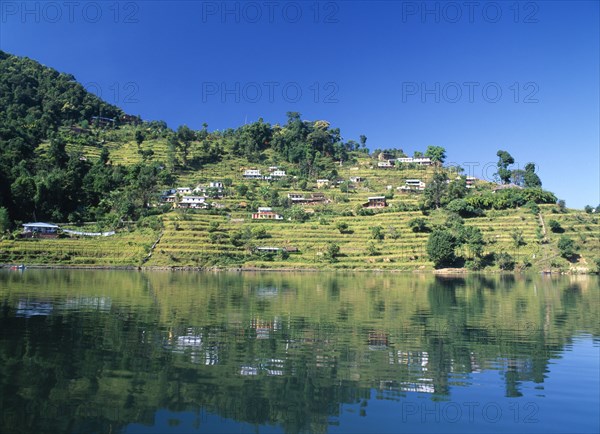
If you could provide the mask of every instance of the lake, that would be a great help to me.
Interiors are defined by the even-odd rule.
[[[262,433],[539,432],[599,432],[600,382],[600,293],[598,276],[480,275],[441,278],[430,274],[324,273],[220,273],[53,270],[18,271],[0,270],[0,433],[119,433],[258,432]]]

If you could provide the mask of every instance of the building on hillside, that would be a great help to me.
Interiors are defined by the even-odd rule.
[[[361,183],[365,181],[366,179],[363,177],[357,176],[353,176],[349,178],[349,181],[355,183]]]
[[[180,187],[176,188],[176,194],[183,195],[187,195],[192,194],[193,190],[189,187]]]
[[[427,157],[402,157],[395,160],[399,163],[410,164],[427,165],[431,165],[432,163],[431,159]]]
[[[220,198],[223,197],[224,188],[222,182],[209,182],[209,186],[203,185],[198,185],[193,191],[196,195],[201,193],[205,195],[209,194],[209,190],[213,192],[212,197],[216,197]]]
[[[511,189],[522,189],[524,188],[520,186],[515,184],[509,183],[511,184],[501,184],[497,185],[492,188],[492,192],[495,193],[498,191],[502,190]]]
[[[183,196],[179,201],[174,203],[174,208],[187,209],[204,209],[208,207],[208,205],[206,202],[206,197],[202,196]]]
[[[475,182],[477,178],[471,176],[467,176],[466,179],[466,187],[469,188],[474,188],[475,186]]]
[[[259,169],[246,169],[244,172],[243,177],[246,179],[263,179],[263,177]]]
[[[417,192],[422,191],[425,189],[426,185],[424,182],[418,179],[407,179],[404,186],[398,187],[397,190],[401,192]]]
[[[270,176],[274,179],[279,179],[287,177],[286,172],[278,169],[271,172]]]
[[[368,202],[364,204],[363,203],[363,207],[368,208],[382,208],[387,206],[387,204],[385,196],[374,196],[372,197],[368,197]]]
[[[327,179],[317,179],[316,184],[317,182],[317,188],[324,188],[329,186],[329,182],[331,182]]]
[[[288,199],[294,204],[310,204],[327,203],[328,201],[326,197],[323,193],[313,193],[306,195],[302,193],[288,193]]]
[[[57,238],[58,236],[59,226],[52,224],[40,222],[36,222],[34,223],[27,223],[23,224],[23,232],[21,236],[24,238]]]
[[[252,214],[252,219],[267,220],[283,220],[283,216],[274,212],[273,212],[272,208],[268,207],[259,207],[257,211],[257,212]]]
[[[383,160],[385,161],[380,161],[377,163],[377,167],[381,169],[386,169],[393,168],[394,166],[393,160]]]

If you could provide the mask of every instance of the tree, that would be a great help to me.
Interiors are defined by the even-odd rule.
[[[375,256],[379,255],[380,252],[379,251],[376,247],[374,243],[371,241],[367,244],[367,248],[366,251],[369,256]]]
[[[571,259],[575,254],[575,244],[573,240],[566,235],[562,235],[558,241],[557,246],[562,257],[566,259]]]
[[[566,201],[561,199],[557,201],[558,210],[561,212],[565,212],[566,210]]]
[[[431,159],[431,161],[437,165],[441,165],[445,160],[446,156],[445,151],[446,153],[445,148],[438,146],[428,146],[426,151],[424,155],[429,158]]]
[[[427,224],[427,220],[423,218],[414,218],[408,222],[408,226],[412,229],[413,232],[418,233],[429,232],[430,229]]]
[[[342,234],[347,232],[349,227],[349,225],[345,222],[338,222],[336,225],[336,227],[339,231]]]
[[[584,208],[585,213],[590,214],[593,212],[594,208],[592,206],[588,205],[587,204]]]
[[[499,160],[497,164],[498,168],[497,174],[501,180],[505,184],[509,184],[512,173],[508,168],[509,165],[514,164],[514,159],[508,152],[500,149],[497,153]]]
[[[338,257],[340,253],[340,248],[338,244],[331,242],[330,241],[327,245],[324,255],[325,258],[331,262],[336,262]]]
[[[439,208],[443,202],[446,192],[448,188],[447,179],[447,175],[439,169],[434,174],[431,181],[427,185],[424,191],[425,205],[428,208]]]
[[[11,226],[10,218],[8,212],[8,210],[4,207],[0,207],[0,233],[3,233],[9,230]]]
[[[135,140],[139,149],[140,145],[144,142],[145,138],[144,134],[139,130],[138,129],[135,133]]]
[[[451,265],[455,260],[455,249],[457,245],[457,240],[451,232],[445,229],[437,229],[430,234],[427,244],[427,251],[429,258],[434,264],[436,268],[447,265]]]
[[[385,238],[385,235],[381,226],[373,226],[375,227],[371,227],[371,231],[372,237],[373,239],[381,241],[382,240]]]
[[[540,188],[542,185],[541,179],[539,177],[535,172],[535,163],[528,163],[525,167],[525,172],[523,178],[525,188]]]
[[[514,270],[515,262],[513,258],[509,253],[503,252],[501,253],[496,255],[496,262],[498,266],[501,270],[508,271]]]
[[[464,226],[461,231],[461,240],[467,247],[473,255],[477,258],[481,257],[485,243],[482,232],[479,228],[472,226]]]
[[[558,221],[552,219],[548,221],[548,226],[549,226],[551,231],[555,233],[560,233],[564,232],[564,230]]]
[[[525,239],[524,241],[523,233],[522,229],[516,228],[514,228],[510,233],[512,240],[513,240],[513,244],[515,248],[519,248],[521,246],[526,244]]]

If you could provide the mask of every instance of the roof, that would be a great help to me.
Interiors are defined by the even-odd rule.
[[[37,223],[27,223],[23,224],[24,227],[28,227],[47,228],[54,228],[58,229],[60,227],[59,226],[52,224],[40,222],[35,222]]]
[[[385,196],[374,196],[372,197],[368,197],[368,200],[384,200],[385,198]]]

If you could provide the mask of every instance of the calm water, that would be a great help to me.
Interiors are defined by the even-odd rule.
[[[204,432],[313,432],[318,433],[485,432],[600,432],[600,293],[598,277],[491,276],[443,279],[428,275],[328,274],[215,274],[94,271],[0,270],[0,433],[36,432],[171,433]]]

